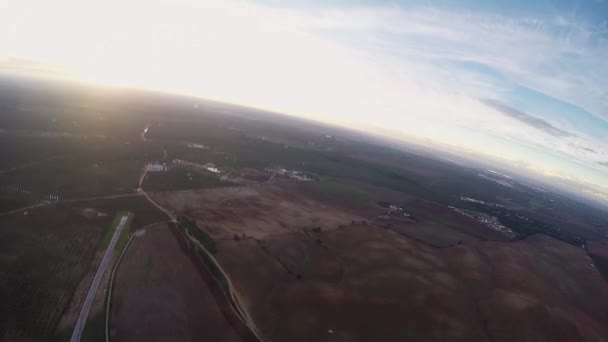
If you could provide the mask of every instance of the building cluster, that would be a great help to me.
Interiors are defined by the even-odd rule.
[[[203,144],[188,142],[183,142],[184,145],[190,148],[197,149],[208,149],[210,148]]]
[[[386,205],[382,205],[388,210],[384,214],[377,217],[379,219],[389,220],[390,219],[410,223],[415,223],[416,221],[413,215],[405,211],[403,207],[388,203],[387,201],[386,203],[382,202]]]
[[[463,215],[473,219],[479,222],[492,229],[500,232],[509,238],[513,238],[515,235],[513,231],[509,228],[502,224],[496,217],[477,213],[468,210],[457,208],[449,205],[449,208]]]
[[[313,178],[306,174],[300,171],[295,170],[291,170],[280,167],[276,166],[278,167],[267,168],[266,171],[271,172],[277,175],[288,178],[303,181],[310,181],[314,180]]]
[[[164,172],[168,171],[169,167],[166,164],[162,163],[149,163],[147,166],[147,171],[150,172]]]

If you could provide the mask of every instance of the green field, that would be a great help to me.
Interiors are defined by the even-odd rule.
[[[28,211],[27,216],[22,213],[0,217],[0,294],[3,305],[0,314],[3,340],[20,340],[24,339],[47,340],[54,334],[55,328],[71,298],[73,292],[80,281],[89,269],[98,242],[102,235],[104,228],[89,222],[71,212],[68,208],[60,206],[49,206]]]

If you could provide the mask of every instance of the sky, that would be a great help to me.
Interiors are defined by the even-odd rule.
[[[0,0],[0,71],[51,72],[96,83],[138,87],[180,93],[257,107],[387,135],[395,139],[417,139],[446,145],[493,158],[537,174],[580,185],[587,194],[608,201],[608,0],[568,1],[430,1],[334,1],[142,0],[73,1]]]

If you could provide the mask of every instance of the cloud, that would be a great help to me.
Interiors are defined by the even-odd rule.
[[[537,13],[532,16],[509,17],[496,14],[426,7],[418,8],[394,8],[363,8],[351,10],[325,12],[322,28],[326,30],[343,30],[357,31],[361,40],[377,48],[381,48],[404,58],[425,61],[430,64],[445,61],[460,61],[477,63],[494,70],[508,80],[576,105],[608,121],[608,65],[605,58],[608,54],[608,27],[586,24],[584,19]]]
[[[548,134],[558,137],[570,137],[574,135],[556,127],[544,120],[531,115],[496,100],[488,99],[482,99],[481,102],[488,106],[497,110],[504,115],[511,117]]]
[[[420,105],[405,107],[404,113],[411,112],[410,108],[434,122],[426,132],[444,134],[446,140],[460,142],[468,140],[468,147],[477,149],[492,146],[487,139],[482,143],[476,142],[455,129],[439,131],[437,125],[449,124],[507,141],[513,146],[525,146],[526,151],[522,157],[533,163],[554,163],[551,167],[561,169],[562,174],[572,174],[601,183],[605,170],[596,164],[608,155],[608,140],[588,130],[590,120],[582,121],[578,112],[563,111],[560,117],[548,107],[522,110],[512,92],[516,88],[528,88],[554,99],[556,103],[566,103],[582,109],[602,121],[608,121],[608,64],[603,56],[608,56],[608,27],[588,25],[584,19],[540,13],[531,13],[527,16],[510,17],[497,14],[426,7],[359,8],[350,10],[335,10],[322,13],[319,28],[325,32],[339,32],[339,37],[344,37],[346,32],[355,33],[349,45],[358,47],[385,68],[383,72],[402,77],[393,84],[398,87],[409,82],[420,86],[425,96],[416,95]],[[471,104],[470,99],[487,99],[478,106]],[[494,150],[506,151],[498,145],[493,145]],[[536,151],[535,157],[531,157],[530,148]],[[536,158],[540,153],[548,158]]]
[[[591,148],[583,146],[580,146],[572,143],[568,145],[570,146],[580,150],[594,154],[595,154],[599,153],[595,150]]]
[[[603,166],[608,167],[608,161],[604,162],[598,162],[598,164]]]

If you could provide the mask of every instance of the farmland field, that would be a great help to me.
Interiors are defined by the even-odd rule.
[[[237,289],[243,296],[263,335],[269,339],[298,341],[367,340],[400,341],[404,339],[445,340],[487,340],[502,341],[525,340],[532,336],[546,336],[548,341],[566,336],[568,340],[598,340],[607,333],[602,323],[607,317],[599,308],[606,307],[608,291],[601,277],[589,266],[583,267],[584,252],[573,250],[573,255],[558,251],[563,243],[548,237],[512,243],[500,242],[479,242],[438,249],[404,237],[382,228],[367,225],[322,232],[315,236],[288,234],[267,237],[259,243],[252,239],[219,241],[217,257],[230,274]],[[537,276],[539,263],[570,256],[574,257],[571,268]],[[529,256],[522,251],[534,250],[540,242],[545,246],[541,256]],[[548,335],[547,327],[558,324],[561,328]],[[562,290],[551,292],[556,280]],[[580,278],[585,278],[586,287],[577,284]],[[518,330],[509,329],[513,324],[518,324]]]
[[[1,251],[2,255],[0,267],[1,272],[2,318],[2,340],[38,340],[47,339],[54,334],[55,329],[80,280],[89,268],[99,241],[106,227],[94,224],[62,207],[45,207],[27,211],[27,215],[21,213],[0,217]]]
[[[122,198],[49,205],[8,215],[0,216],[0,241],[2,245],[2,256],[0,266],[3,276],[1,281],[3,306],[2,325],[3,339],[28,340],[47,339],[56,334],[65,335],[80,307],[82,297],[76,294],[78,288],[88,288],[87,272],[95,269],[100,256],[99,252],[108,234],[114,214],[121,209],[128,208],[141,215],[132,222],[134,227],[142,227],[149,224],[166,220],[166,216],[159,212],[142,198]]]
[[[118,272],[112,302],[111,335],[113,341],[154,340],[176,340],[193,341],[198,340],[247,341],[247,335],[237,318],[231,316],[231,310],[226,301],[215,298],[224,294],[218,293],[208,272],[190,256],[188,248],[165,223],[147,228],[136,236],[125,257]]]
[[[273,234],[291,232],[304,228],[312,229],[319,226],[323,229],[336,229],[342,224],[364,220],[355,211],[344,212],[329,204],[317,201],[305,195],[299,195],[295,187],[290,184],[283,184],[279,186],[271,184],[260,186],[235,187],[197,191],[158,193],[154,195],[158,202],[176,212],[185,214],[191,217],[207,230],[215,238],[232,238],[235,234],[240,236],[244,234],[258,238]]]
[[[599,308],[608,305],[602,298],[607,298],[608,288],[597,271],[591,267],[584,251],[555,239],[542,235],[511,242],[497,232],[436,203],[410,203],[416,221],[412,223],[392,222],[389,227],[375,225],[373,216],[348,216],[334,224],[330,221],[368,202],[367,214],[374,212],[374,201],[350,200],[328,204],[320,199],[336,196],[336,187],[308,187],[305,183],[294,185],[287,183],[279,185],[156,194],[160,202],[178,212],[197,219],[198,226],[216,239],[216,258],[225,269],[263,336],[271,340],[320,341],[336,339],[397,341],[406,338],[432,340],[511,340],[546,333],[547,326],[558,323],[562,328],[553,337],[567,336],[571,339],[592,340],[607,333],[600,323],[607,317]],[[270,208],[277,208],[291,216],[291,225],[282,225],[283,218]],[[508,331],[508,322],[519,322],[521,336]],[[526,325],[525,322],[537,320],[537,312],[543,312],[541,325]],[[299,217],[313,217],[313,221],[298,222]],[[568,319],[561,312],[574,312]],[[299,210],[290,213],[287,204]],[[303,208],[318,208],[308,213]],[[322,216],[324,212],[333,213],[327,217]],[[585,279],[580,285],[577,279]]]

